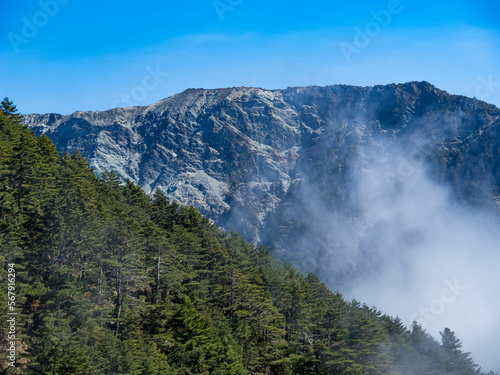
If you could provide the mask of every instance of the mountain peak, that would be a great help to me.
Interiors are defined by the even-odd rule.
[[[498,122],[499,109],[469,98],[450,95],[426,81],[365,87],[344,85],[293,87],[281,90],[269,90],[252,87],[236,87],[216,89],[191,88],[148,106],[114,109],[102,112],[77,112],[66,117],[54,114],[25,116],[25,122],[37,133],[45,133],[54,140],[60,150],[79,149],[99,174],[105,169],[116,171],[123,179],[130,178],[150,193],[159,187],[170,199],[195,206],[221,226],[235,227],[251,240],[259,241],[264,227],[273,228],[268,219],[304,179],[321,179],[320,174],[311,177],[312,163],[326,163],[325,156],[343,172],[353,156],[363,154],[366,145],[377,143],[380,139],[403,140],[416,131],[425,133],[431,143],[443,147],[448,142],[466,142]],[[330,150],[340,148],[335,155]],[[440,122],[436,127],[430,120]],[[331,181],[333,187],[339,182]]]

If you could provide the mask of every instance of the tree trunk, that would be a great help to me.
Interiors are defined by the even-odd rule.
[[[155,304],[158,304],[159,298],[160,279],[160,267],[161,261],[160,250],[160,246],[158,246],[158,251],[157,266],[156,285],[156,289]]]
[[[233,307],[234,289],[234,285],[233,270],[231,270],[231,285],[230,302],[230,321],[233,322]]]
[[[118,269],[116,278],[117,288],[117,307],[116,305],[117,310],[117,314],[116,319],[117,317],[116,325],[116,329],[115,336],[118,337],[119,329],[119,323],[121,312],[121,281],[120,272]]]

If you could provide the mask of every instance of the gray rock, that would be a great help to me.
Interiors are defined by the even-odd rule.
[[[426,82],[412,82],[404,84],[368,87],[338,85],[325,87],[303,87],[274,90],[243,87],[211,90],[190,89],[146,107],[119,108],[101,112],[77,112],[67,116],[57,114],[27,115],[23,121],[37,133],[49,136],[61,151],[76,148],[87,158],[97,174],[110,169],[122,178],[134,181],[150,194],[159,188],[172,200],[195,206],[218,225],[227,229],[233,227],[249,240],[271,244],[279,256],[293,262],[303,270],[324,273],[328,257],[337,254],[343,273],[355,272],[354,256],[335,250],[347,244],[334,241],[335,233],[320,224],[322,212],[334,212],[343,219],[336,230],[354,234],[369,225],[363,207],[354,196],[360,174],[384,166],[391,157],[392,144],[404,150],[420,150],[414,154],[430,164],[429,173],[436,182],[451,185],[458,199],[471,204],[492,207],[490,202],[500,201],[500,171],[498,158],[500,109],[483,102],[460,96],[452,96]],[[304,259],[303,253],[315,257],[314,263]]]

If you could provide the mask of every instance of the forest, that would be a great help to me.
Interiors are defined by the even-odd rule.
[[[302,275],[292,265],[275,260],[270,248],[251,245],[234,232],[224,232],[214,225],[195,208],[172,202],[158,189],[151,198],[131,181],[123,182],[110,170],[97,177],[78,151],[60,154],[47,136],[38,137],[22,123],[22,118],[13,102],[6,98],[1,102],[0,133],[0,367],[1,374],[142,375],[169,374],[242,374],[428,374],[484,374],[470,354],[461,350],[462,344],[450,328],[443,328],[439,342],[416,323],[407,328],[401,320],[360,302],[345,300],[341,293],[330,291],[314,274]],[[12,328],[7,318],[15,311],[15,340],[7,339]],[[6,354],[12,340],[16,344],[15,361],[9,362]]]

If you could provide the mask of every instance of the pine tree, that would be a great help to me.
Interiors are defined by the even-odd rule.
[[[6,97],[5,97],[0,104],[1,109],[4,114],[15,124],[17,125],[21,125],[23,117],[19,114],[16,107],[13,102]]]
[[[473,374],[477,366],[470,357],[471,353],[467,352],[465,353],[460,350],[462,343],[449,328],[445,328],[443,332],[440,332],[442,343],[442,348],[444,349],[443,368],[450,374]]]

